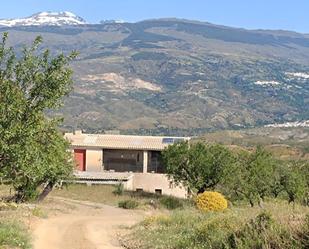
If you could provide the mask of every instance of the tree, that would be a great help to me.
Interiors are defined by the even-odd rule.
[[[271,193],[276,199],[283,191],[284,193],[284,187],[282,184],[283,177],[285,173],[286,169],[286,166],[284,162],[282,161],[277,161],[279,162],[275,165],[274,170],[273,179],[271,185]]]
[[[301,166],[302,166],[302,164],[298,162],[291,162],[287,165],[286,165],[285,169],[282,175],[281,184],[282,185],[284,190],[287,194],[289,203],[294,203],[298,199],[303,199],[305,195],[307,187],[306,177],[304,170]]]
[[[239,152],[237,155],[237,159],[230,169],[230,174],[226,174],[225,182],[224,183],[225,187],[231,191],[233,191],[235,195],[244,198],[248,200],[252,207],[257,201],[261,206],[261,200],[271,192],[271,185],[273,181],[274,170],[276,163],[271,154],[266,151],[262,147],[258,146],[255,151],[251,153],[246,151]]]
[[[8,34],[5,33],[0,44],[0,174],[5,181],[10,181],[16,191],[15,200],[19,202],[34,197],[39,186],[45,187],[39,198],[43,199],[57,182],[71,175],[72,171],[72,162],[67,142],[57,128],[61,119],[49,118],[45,115],[46,111],[61,106],[63,97],[70,92],[72,85],[72,71],[67,65],[76,55],[75,51],[67,56],[62,54],[52,57],[49,50],[39,51],[39,46],[43,40],[38,36],[29,48],[25,47],[19,58],[12,47],[7,47]]]
[[[234,161],[231,153],[228,149],[221,145],[215,144],[204,144],[199,142],[197,143],[181,142],[170,146],[162,152],[162,158],[169,177],[177,184],[182,184],[194,192],[201,193],[218,185],[224,176],[225,170]]]

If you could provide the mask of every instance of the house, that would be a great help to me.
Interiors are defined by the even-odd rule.
[[[66,133],[65,136],[70,142],[76,165],[76,170],[75,175],[78,182],[92,184],[111,184],[122,183],[127,190],[148,192],[175,196],[185,198],[187,195],[187,191],[184,187],[176,186],[170,182],[165,173],[165,168],[160,159],[161,152],[168,146],[179,141],[189,140],[191,138],[185,137],[172,137],[150,136],[137,136],[113,134],[86,134],[79,131],[73,133]]]

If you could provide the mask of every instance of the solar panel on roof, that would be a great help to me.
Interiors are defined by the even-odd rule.
[[[182,138],[170,138],[166,137],[168,138],[163,138],[162,141],[163,144],[171,144],[181,142],[185,140]]]
[[[174,143],[174,138],[163,138],[162,141],[163,144],[170,144]]]

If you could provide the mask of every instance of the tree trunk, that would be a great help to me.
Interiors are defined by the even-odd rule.
[[[203,187],[199,189],[197,193],[200,194],[204,193],[206,189],[206,188]]]
[[[249,203],[250,201],[250,206],[253,207],[254,207],[254,203],[250,198]]]
[[[38,198],[38,202],[39,202],[43,201],[52,190],[53,189],[53,185],[50,181],[45,187],[41,194],[40,194]]]
[[[26,195],[24,190],[23,188],[19,188],[19,190],[18,188],[15,194],[9,201],[13,201],[17,203],[21,203],[24,202],[25,198]]]
[[[261,208],[263,208],[263,198],[259,198],[258,202],[258,206]]]

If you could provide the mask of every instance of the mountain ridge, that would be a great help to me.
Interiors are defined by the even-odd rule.
[[[130,133],[150,134],[191,135],[217,129],[244,128],[309,119],[309,37],[303,34],[273,31],[251,31],[218,25],[194,23],[178,20],[164,20],[160,19],[133,23],[112,23],[76,26],[34,27],[1,27],[0,31],[9,31],[13,46],[19,47],[33,39],[40,33],[45,41],[44,46],[49,47],[52,51],[68,53],[72,50],[78,50],[80,54],[79,59],[72,64],[74,71],[74,91],[65,101],[64,107],[53,115],[60,115],[65,117],[64,129],[69,130],[78,127],[91,132],[97,132],[107,129],[117,129]]]
[[[248,28],[237,26],[231,26],[224,24],[217,24],[210,22],[202,20],[198,20],[182,18],[174,17],[167,17],[153,18],[141,20],[134,22],[128,22],[121,19],[104,19],[96,23],[89,23],[83,18],[69,11],[58,11],[60,12],[52,11],[41,11],[43,12],[38,12],[31,15],[27,17],[17,18],[8,18],[0,19],[0,26],[5,27],[24,26],[23,24],[7,25],[2,23],[2,22],[27,19],[38,16],[43,15],[59,16],[64,15],[68,17],[74,17],[82,23],[68,23],[67,26],[73,25],[84,25],[117,24],[130,23],[134,24],[146,22],[161,21],[177,21],[195,24],[198,24],[214,26],[222,28],[232,29],[236,29],[240,30],[258,32],[285,32],[298,34],[305,35],[309,35],[309,33],[295,31],[291,30],[283,29],[266,29],[260,28],[256,29]],[[32,25],[40,25],[35,23]],[[60,22],[57,26],[61,26]],[[32,24],[28,24],[25,26],[29,26]],[[47,24],[42,24],[48,26],[48,22]],[[53,26],[53,24],[49,25]]]

